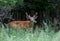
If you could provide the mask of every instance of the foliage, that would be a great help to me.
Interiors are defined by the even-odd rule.
[[[0,0],[0,9],[2,7],[6,7],[4,8],[10,9],[14,7],[17,1],[18,0]]]
[[[58,32],[54,35],[54,36],[52,40],[55,41],[59,41],[60,40],[60,36],[58,35],[60,35],[60,31]]]
[[[50,30],[52,31],[48,32],[49,30],[46,29],[45,31],[41,29],[38,30],[37,28],[34,33],[30,30],[27,30],[25,31],[21,29],[15,30],[11,28],[10,29],[7,33],[6,29],[2,28],[0,28],[0,41],[59,41],[60,39],[59,34],[60,36],[60,31],[56,33],[53,32],[55,31]],[[47,25],[46,27],[48,27]],[[2,25],[2,27],[3,27],[3,26]],[[49,29],[50,29],[50,28],[49,27]]]
[[[22,0],[22,2],[18,0],[17,4],[16,4],[16,8],[15,9],[19,10],[19,11],[23,11],[24,12],[24,11],[28,11],[29,12],[30,11],[30,12],[33,12],[34,11],[34,12],[37,11],[38,13],[39,11],[45,11],[44,14],[46,14],[48,16],[50,14],[50,11],[54,9],[54,10],[57,10],[57,8],[59,8],[59,4],[60,4],[59,2],[60,2],[59,0],[54,0],[54,1],[51,1],[51,0]],[[58,11],[56,11],[58,15]],[[60,10],[58,9],[58,10]]]
[[[23,3],[24,0],[18,0],[17,3],[17,5],[23,6],[24,5],[24,1]]]

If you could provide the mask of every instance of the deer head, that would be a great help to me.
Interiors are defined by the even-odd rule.
[[[35,19],[37,18],[37,14],[38,14],[36,11],[35,15],[32,16],[28,15],[27,11],[26,14],[27,19],[28,19],[32,22],[36,23],[36,20]]]

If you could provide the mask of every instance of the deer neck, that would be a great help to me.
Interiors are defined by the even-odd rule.
[[[30,27],[32,28],[34,26],[34,22],[30,21]]]

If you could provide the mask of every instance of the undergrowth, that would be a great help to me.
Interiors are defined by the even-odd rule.
[[[60,31],[55,33],[53,29],[52,31],[50,28],[51,26],[45,24],[44,28],[45,26],[45,30],[36,28],[35,32],[33,34],[33,30],[31,29],[27,30],[23,30],[21,29],[15,30],[11,28],[8,30],[5,29],[4,26],[0,27],[0,41],[60,41]]]

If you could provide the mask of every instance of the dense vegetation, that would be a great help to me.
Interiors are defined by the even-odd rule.
[[[52,23],[55,23],[55,20],[58,22],[60,21],[60,14],[59,13],[60,13],[60,7],[59,6],[60,6],[60,1],[59,0],[19,0],[17,1],[17,0],[0,0],[0,9],[1,9],[1,13],[5,13],[6,14],[6,11],[9,15],[11,14],[11,15],[14,15],[12,16],[15,20],[26,20],[26,15],[25,15],[25,12],[28,12],[28,14],[33,15],[35,14],[35,12],[38,12],[38,15],[37,16],[39,17],[36,20],[38,25],[41,25],[43,23],[44,20],[45,22],[49,23],[50,20],[50,24],[52,22]],[[58,23],[59,26],[60,24]],[[14,13],[12,14],[12,13]],[[4,9],[5,8],[5,9]],[[7,9],[7,10],[6,9]],[[3,11],[4,10],[4,11]]]
[[[53,30],[50,28],[49,27],[51,26],[45,25],[45,30],[41,29],[39,29],[37,28],[34,33],[33,33],[32,29],[28,30],[24,31],[26,30],[21,29],[15,30],[11,28],[9,29],[11,30],[4,29],[4,26],[2,26],[2,29],[0,26],[0,41],[60,41],[60,31],[59,31],[55,33],[54,30]]]
[[[37,24],[39,27],[40,28],[36,27],[36,28],[33,34],[33,30],[31,29],[24,31],[26,30],[18,29],[17,31],[11,28],[9,29],[4,28],[3,24],[2,26],[0,25],[1,26],[0,29],[0,41],[60,41],[60,30],[59,32],[60,28],[60,13],[59,15],[60,11],[60,0],[0,0],[0,20],[2,23],[7,22],[8,23],[11,19],[18,20],[26,20],[26,17],[25,12],[26,12],[31,15],[31,16],[35,14],[36,11],[38,13],[37,17],[38,16],[37,20],[36,18]],[[4,20],[7,18],[9,17],[9,19],[8,20]],[[8,24],[7,27],[8,28],[9,28]],[[40,26],[41,25],[43,26]]]

